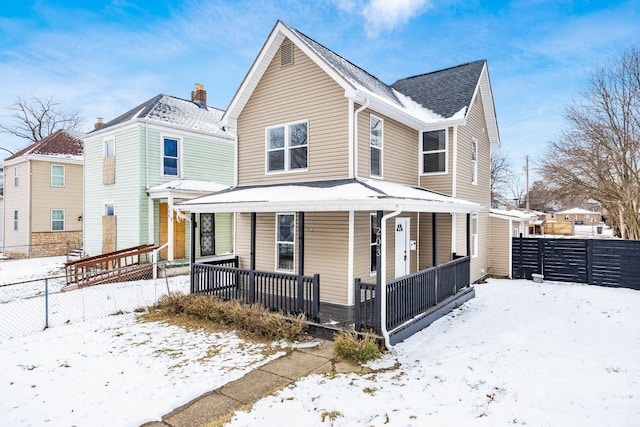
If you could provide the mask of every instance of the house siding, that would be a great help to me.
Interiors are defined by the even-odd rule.
[[[344,95],[344,90],[299,49],[294,46],[294,64],[281,67],[279,63],[280,55],[276,54],[238,119],[238,185],[245,185],[347,178],[349,171],[349,135],[348,110],[349,104]],[[266,174],[265,151],[265,127],[308,119],[308,170],[303,172],[291,172]],[[287,102],[283,102],[286,96]]]
[[[364,178],[381,179],[377,177],[371,177],[370,172],[370,114],[383,119],[383,174],[382,179],[386,181],[410,185],[418,185],[417,173],[419,157],[418,153],[419,135],[417,131],[372,110],[366,109],[358,114],[358,176]],[[356,104],[355,109],[361,107]]]
[[[5,223],[4,229],[3,252],[6,256],[25,257],[29,254],[30,236],[30,207],[29,203],[31,196],[29,168],[30,166],[27,160],[5,167],[4,205],[5,213],[4,217]],[[18,187],[14,187],[14,167],[18,166]],[[14,211],[18,209],[18,231],[14,230]]]
[[[509,248],[511,245],[511,226],[512,222],[508,220],[497,218],[490,218],[490,226],[491,230],[489,254],[489,275],[501,277],[510,277],[509,264],[510,266],[509,257],[510,257]]]
[[[452,225],[452,215],[445,213],[436,213],[437,263],[440,264],[451,261],[452,257],[451,237]],[[433,225],[432,214],[426,213],[421,213],[420,216],[420,269],[428,268],[433,266],[433,249],[432,245],[433,237]]]

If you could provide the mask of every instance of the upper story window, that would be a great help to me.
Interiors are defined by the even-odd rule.
[[[383,119],[382,119],[372,114],[370,116],[370,176],[375,177],[382,177],[383,136]]]
[[[65,209],[51,209],[51,231],[64,231],[65,215]]]
[[[282,172],[307,170],[308,166],[308,121],[297,122],[274,126],[266,128],[266,154],[267,172]]]
[[[294,239],[295,233],[295,218],[294,214],[277,214],[276,222],[277,220],[276,241],[276,246],[277,270],[293,272],[294,270],[294,261],[295,243]]]
[[[446,130],[439,130],[435,131],[422,132],[421,160],[422,164],[422,174],[438,174],[447,172],[447,151]]]
[[[15,166],[13,170],[14,170],[14,187],[18,187],[19,183],[19,167],[17,166]]]
[[[179,177],[181,172],[180,169],[180,141],[176,138],[165,137],[163,140],[163,176],[172,176]]]
[[[471,168],[472,184],[476,185],[477,183],[478,165],[477,158],[478,160],[478,144],[476,139],[472,139],[471,146]]]
[[[103,184],[107,185],[115,183],[115,139],[111,138],[103,141]]]
[[[14,210],[13,213],[13,229],[14,231],[18,231],[19,217],[19,212],[18,210]]]
[[[65,165],[51,165],[51,186],[56,187],[65,187]]]
[[[115,155],[115,140],[113,139],[109,139],[104,141],[103,157],[114,157]]]
[[[112,203],[105,203],[104,208],[104,216],[114,216],[115,214],[115,205]]]

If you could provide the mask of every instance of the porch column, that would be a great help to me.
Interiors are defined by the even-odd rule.
[[[436,266],[437,264],[437,218],[436,213],[432,213],[432,266]]]
[[[251,216],[251,229],[250,252],[250,270],[254,272],[256,265],[256,254],[255,256],[256,248],[256,213],[252,211]]]
[[[381,293],[383,292],[382,263],[383,262],[382,255],[382,244],[386,244],[386,242],[382,242],[382,223],[383,211],[377,211],[376,218],[376,232],[377,236],[376,241],[376,277],[375,300],[375,313],[377,313],[375,321],[375,327],[376,333],[381,333],[382,328],[381,323],[381,312],[382,308],[381,299]],[[357,300],[356,303],[360,303]]]
[[[195,293],[195,277],[193,267],[195,263],[196,255],[196,230],[197,225],[196,220],[196,214],[191,212],[190,231],[190,253],[189,257],[190,267],[189,271],[190,273],[190,287],[191,293]]]
[[[173,195],[169,193],[168,200],[168,206],[167,210],[168,222],[167,232],[168,236],[167,235],[168,249],[168,261],[174,261],[174,225],[173,220],[174,216],[173,207]]]
[[[298,212],[299,227],[298,228],[299,247],[298,254],[298,275],[304,275],[304,234],[305,220],[305,216],[304,212]]]
[[[471,214],[467,212],[466,217],[466,254],[467,256],[471,256],[470,225],[470,220]]]

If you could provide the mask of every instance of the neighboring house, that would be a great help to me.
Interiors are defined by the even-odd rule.
[[[492,276],[499,277],[512,277],[512,237],[529,237],[529,226],[537,221],[538,213],[532,212],[528,213],[517,210],[507,210],[491,209],[489,214],[490,218],[490,261],[489,272]]]
[[[3,253],[10,257],[37,257],[62,255],[82,245],[83,152],[82,133],[63,130],[59,130],[5,159],[3,165],[5,173],[4,186],[4,226]]]
[[[0,245],[2,244],[4,236],[3,237],[4,223],[4,194],[3,196],[4,190],[4,176],[3,169],[0,165]]]
[[[234,133],[219,123],[224,111],[206,106],[206,92],[202,85],[196,84],[190,100],[160,94],[104,124],[99,119],[95,129],[88,134],[85,140],[85,171],[84,227],[85,232],[84,249],[88,255],[97,255],[119,249],[151,243],[166,247],[160,254],[162,259],[170,261],[187,258],[190,245],[189,227],[185,225],[186,218],[174,214],[173,203],[224,189],[234,183]],[[197,237],[198,256],[229,252],[232,248],[232,215],[203,214],[199,222],[206,226]]]
[[[577,225],[598,225],[601,221],[601,217],[600,213],[596,211],[592,211],[580,208],[574,208],[570,209],[557,212],[555,214],[556,219],[570,221]]]
[[[386,281],[467,255],[471,256],[471,281],[481,280],[489,271],[490,148],[499,146],[499,136],[486,60],[480,60],[386,84],[300,32],[278,20],[222,119],[237,130],[237,180],[233,189],[183,203],[180,207],[191,212],[235,213],[235,251],[241,268],[320,276],[321,311],[354,309],[354,279],[373,282],[379,277]]]

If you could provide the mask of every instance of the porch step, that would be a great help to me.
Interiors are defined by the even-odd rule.
[[[79,248],[71,249],[67,255],[70,260],[73,259],[79,259],[83,258],[84,254],[84,252],[83,247]]]

